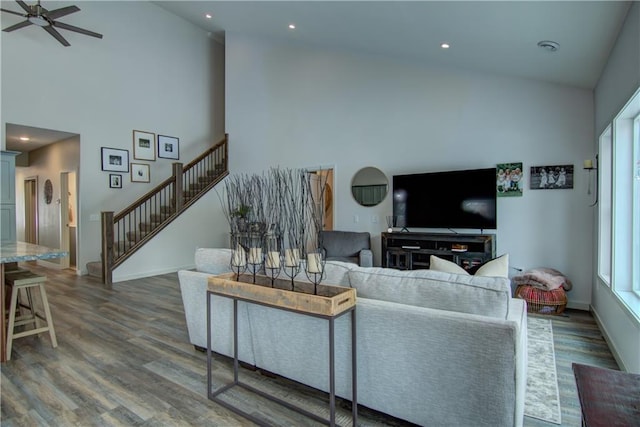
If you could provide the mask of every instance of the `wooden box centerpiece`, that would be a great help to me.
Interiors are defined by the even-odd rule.
[[[314,283],[294,281],[277,278],[273,280],[269,277],[260,275],[229,273],[215,276],[210,276],[208,280],[208,291],[221,295],[286,309],[324,316],[336,316],[354,306],[356,301],[356,290],[348,287],[320,284],[316,285],[316,291],[314,295]]]

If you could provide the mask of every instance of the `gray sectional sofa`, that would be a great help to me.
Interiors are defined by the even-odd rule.
[[[363,268],[351,263],[327,262],[324,282],[356,288],[358,388],[358,403],[365,406],[420,425],[435,426],[521,426],[523,421],[527,358],[527,338],[526,307],[523,300],[511,298],[510,284],[507,278],[465,276],[428,270],[403,271],[381,268]],[[328,328],[326,320],[239,302],[239,357],[242,361],[324,391],[328,391]],[[228,272],[231,253],[228,249],[197,249],[195,257],[197,271],[179,271],[179,278],[190,340],[195,346],[206,347],[206,296],[207,280],[210,275]],[[335,321],[336,363],[336,395],[351,399],[350,316],[342,316]],[[214,296],[212,302],[212,347],[215,352],[233,357],[232,300]]]

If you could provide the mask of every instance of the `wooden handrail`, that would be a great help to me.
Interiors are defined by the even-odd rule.
[[[155,187],[117,214],[110,212],[102,212],[102,273],[103,283],[111,286],[113,270],[122,263],[196,201],[228,175],[228,134],[224,139],[214,145],[184,167],[181,163],[172,163],[172,176]]]

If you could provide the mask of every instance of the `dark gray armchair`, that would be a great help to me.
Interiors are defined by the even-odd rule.
[[[363,267],[373,267],[373,255],[371,250],[370,233],[366,232],[361,232],[339,231],[331,230],[333,231],[321,231],[320,236],[323,254],[326,260],[349,262],[357,264]]]

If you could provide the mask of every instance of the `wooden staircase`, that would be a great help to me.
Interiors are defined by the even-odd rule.
[[[87,263],[89,274],[100,278],[105,285],[111,285],[114,270],[200,198],[228,175],[228,134],[225,138],[199,156],[186,166],[180,163],[174,163],[172,176],[147,193],[121,212],[116,214],[106,211],[102,211],[102,242],[101,261]]]

